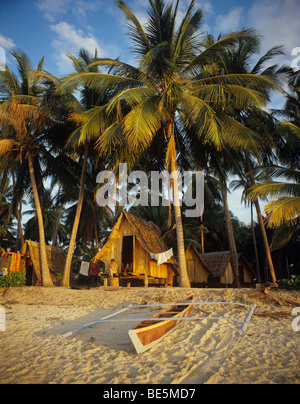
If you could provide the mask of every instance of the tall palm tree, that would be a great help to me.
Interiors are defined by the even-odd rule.
[[[21,51],[15,51],[11,53],[16,59],[20,78],[15,76],[8,67],[3,71],[1,71],[0,92],[3,100],[0,110],[0,115],[2,130],[0,145],[0,156],[6,155],[6,157],[19,164],[25,161],[27,162],[38,220],[42,281],[44,286],[53,286],[48,265],[47,258],[44,228],[43,219],[35,171],[35,164],[40,154],[46,153],[46,148],[43,142],[43,130],[46,125],[47,118],[41,107],[41,96],[43,89],[40,88],[37,77],[33,74],[34,69],[28,57]],[[39,63],[37,70],[42,71],[44,57]]]
[[[229,174],[236,174],[239,170],[238,160],[241,158],[236,151],[226,147],[219,153],[215,148],[207,146],[203,146],[201,147],[195,149],[195,158],[198,163],[204,152],[204,157],[208,163],[207,170],[212,172],[216,176],[218,185],[221,193],[225,216],[226,226],[227,231],[229,248],[231,253],[231,260],[234,277],[234,284],[237,288],[241,286],[239,278],[238,260],[238,256],[235,238],[233,229],[231,213],[230,212],[228,200],[228,192],[227,183]]]
[[[116,60],[98,60],[96,64],[109,66],[111,71],[107,73],[86,73],[70,76],[64,83],[65,89],[75,87],[79,82],[103,90],[113,85],[119,89],[118,95],[113,98],[105,110],[94,111],[84,129],[90,135],[99,136],[99,128],[107,113],[118,111],[117,120],[104,131],[97,142],[100,153],[106,156],[108,152],[117,152],[126,150],[125,146],[130,144],[126,157],[138,159],[144,154],[157,136],[161,136],[165,140],[160,144],[165,144],[165,168],[170,172],[177,171],[180,151],[178,138],[186,139],[191,129],[206,142],[212,143],[220,150],[226,141],[233,145],[248,144],[253,142],[252,136],[240,124],[223,113],[217,115],[212,106],[219,105],[226,106],[231,93],[237,105],[252,105],[262,101],[264,97],[252,88],[274,87],[273,81],[264,76],[258,77],[251,75],[224,75],[212,76],[206,68],[215,52],[230,44],[236,43],[240,38],[251,38],[254,33],[248,30],[231,34],[217,41],[206,48],[201,43],[201,29],[203,14],[200,9],[195,9],[195,0],[191,1],[187,12],[178,26],[177,21],[179,0],[168,6],[163,0],[149,0],[148,22],[144,28],[132,11],[124,1],[120,0],[115,2],[123,12],[129,24],[129,35],[133,44],[132,49],[137,57],[138,67],[134,67]],[[173,192],[181,286],[190,287],[186,267],[183,230],[177,180],[175,175],[173,187]]]
[[[251,185],[249,179],[242,174],[239,175],[241,179],[237,180],[233,180],[230,184],[231,189],[235,190],[241,187],[243,188],[241,199],[245,204],[248,208],[250,204],[251,226],[251,230],[252,234],[253,244],[255,255],[256,271],[258,279],[258,283],[261,283],[261,278],[258,253],[256,238],[253,214],[253,203],[250,198],[249,196],[250,190]],[[248,170],[243,170],[244,172]]]
[[[108,88],[106,92],[92,89],[87,85],[84,85],[81,89],[81,100],[77,101],[73,98],[73,112],[71,115],[71,119],[76,122],[78,127],[71,135],[68,140],[68,146],[73,148],[83,155],[82,160],[82,166],[78,198],[71,235],[69,245],[64,271],[63,286],[69,287],[72,258],[75,246],[78,229],[84,201],[85,190],[89,158],[94,149],[94,138],[85,134],[83,122],[84,124],[85,113],[89,114],[91,110],[97,106],[100,110],[106,107],[108,101],[112,93]],[[87,51],[82,48],[77,59],[74,55],[69,55],[72,61],[77,74],[100,74],[98,66],[94,66],[92,62],[97,58],[97,53],[95,50],[95,56],[91,57]],[[64,87],[60,86],[60,91]]]
[[[232,46],[227,48],[218,54],[218,63],[224,70],[228,74],[246,74],[267,77],[278,84],[278,65],[266,66],[266,64],[271,61],[273,57],[284,53],[282,46],[276,46],[270,49],[266,54],[259,58],[256,64],[251,66],[251,62],[254,55],[259,52],[260,38],[253,38],[246,41],[242,40]],[[275,139],[271,137],[274,132],[274,125],[272,117],[262,110],[262,106],[258,101],[258,105],[250,107],[249,106],[231,109],[228,112],[247,127],[258,132],[261,136],[262,147],[259,154],[256,150],[244,148],[244,156],[247,166],[248,176],[252,186],[255,186],[255,180],[252,172],[254,167],[253,158],[262,161],[269,154],[271,149],[275,144]],[[276,282],[276,276],[263,218],[258,198],[252,200],[255,206],[260,227],[263,239],[264,247],[270,272],[272,277],[273,282]],[[270,92],[275,88],[269,87],[265,87],[264,92],[265,101],[269,100]],[[279,84],[277,90],[282,92]]]

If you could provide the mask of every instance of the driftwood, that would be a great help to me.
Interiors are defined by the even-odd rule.
[[[276,312],[270,312],[254,313],[255,316],[266,317],[275,318],[288,317],[292,316],[292,315],[291,311],[285,312],[287,311],[280,311]]]
[[[284,298],[277,295],[277,293],[272,291],[268,291],[268,293],[260,292],[261,291],[257,291],[249,293],[248,297],[253,300],[262,300],[268,302],[277,304],[279,306],[288,306],[297,307],[299,306],[299,302],[289,299]]]

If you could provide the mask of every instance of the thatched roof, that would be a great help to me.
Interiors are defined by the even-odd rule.
[[[66,259],[66,255],[63,249],[50,246],[46,246],[47,255],[49,268],[50,270],[51,276],[55,281],[56,273],[64,272],[64,268]],[[23,246],[21,253],[28,257],[30,257],[32,261],[35,274],[39,282],[41,279],[40,261],[39,248],[39,243],[30,240],[26,240]]]
[[[219,277],[224,276],[230,260],[231,259],[231,255],[230,251],[224,251],[222,252],[215,252],[211,253],[199,254],[199,256],[201,260],[209,271],[211,272],[214,277]]]
[[[110,249],[113,243],[117,236],[123,221],[127,220],[132,230],[140,244],[147,252],[156,254],[164,252],[168,250],[168,248],[161,237],[159,228],[152,222],[147,222],[129,213],[124,211],[122,213],[112,231],[108,240],[101,250],[99,251],[94,260],[100,260],[107,250]]]

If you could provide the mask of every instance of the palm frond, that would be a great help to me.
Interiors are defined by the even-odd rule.
[[[112,86],[117,86],[124,89],[132,86],[142,84],[139,80],[129,78],[116,75],[94,72],[85,72],[66,76],[68,77],[63,78],[61,86],[60,85],[59,90],[62,94],[71,93],[77,88],[81,86],[88,86],[92,89],[96,91],[102,92],[107,90]]]
[[[286,180],[292,181],[293,182],[300,183],[300,171],[298,170],[287,167],[284,167],[274,165],[270,166],[256,167],[253,174],[257,175],[258,180],[262,180],[270,178],[278,178],[280,177]]]
[[[124,141],[124,135],[122,127],[122,122],[115,122],[107,128],[102,134],[99,138],[96,144],[97,149],[99,152],[101,156],[106,156],[108,154],[110,154],[121,145]]]
[[[199,47],[200,43],[198,31],[200,27],[203,20],[203,12],[199,8],[192,16],[192,11],[195,5],[195,1],[192,1],[180,26],[178,32],[176,36],[176,40],[174,52],[174,61],[180,60],[181,61],[185,60],[186,55],[188,54],[189,58],[194,55],[195,50]]]
[[[10,96],[15,95],[20,93],[19,83],[18,79],[11,70],[6,67],[6,69],[2,71],[0,71],[0,92],[1,96],[9,97]]]
[[[224,113],[220,113],[220,117],[223,123],[224,131],[224,142],[229,146],[235,148],[239,148],[251,150],[252,154],[257,154],[260,149],[261,151],[262,144],[260,135],[256,132],[245,126],[233,118],[229,116]]]
[[[293,226],[298,222],[300,215],[300,197],[292,198],[287,197],[283,197],[273,201],[269,202],[265,207],[265,211],[267,215],[268,225],[271,227],[276,227],[285,224],[289,226]]]
[[[272,59],[273,57],[281,55],[285,55],[285,52],[283,46],[279,45],[277,45],[268,50],[265,55],[262,56],[255,65],[252,69],[251,72],[253,74],[259,74],[265,63]]]
[[[0,141],[0,157],[1,157],[10,152],[17,150],[17,144],[15,140],[13,139],[3,139],[1,140]]]
[[[144,87],[134,87],[125,90],[121,92],[111,99],[111,100],[108,105],[107,110],[108,114],[109,112],[110,114],[117,105],[120,100],[124,100],[130,107],[133,107],[138,104],[143,102],[146,98],[153,97],[156,93],[155,89]]]
[[[101,58],[97,58],[87,66],[88,69],[92,69],[96,66],[102,66],[108,68],[108,72],[111,73],[122,76],[127,77],[129,77],[137,79],[140,77],[140,70],[137,68],[133,66],[120,61],[116,59]]]
[[[300,127],[291,122],[286,121],[281,123],[283,124],[282,125],[289,128],[300,140]]]
[[[273,79],[267,76],[258,75],[250,74],[227,74],[225,75],[221,75],[198,79],[194,80],[190,80],[186,85],[192,92],[196,92],[204,85],[216,84],[223,85],[232,85],[244,87],[263,92],[267,90],[270,91],[284,92],[276,83]]]
[[[215,57],[218,52],[223,51],[227,47],[237,44],[239,41],[243,40],[247,41],[257,37],[257,33],[253,29],[244,30],[239,32],[234,32],[218,40],[209,46],[202,52],[196,56],[185,70],[185,73],[192,71],[198,66],[203,66],[210,63]]]
[[[292,197],[296,197],[300,196],[300,184],[298,183],[274,182],[276,181],[267,181],[267,182],[255,186],[251,192],[251,196],[255,198],[259,196],[274,197],[283,196],[281,195]]]
[[[153,137],[158,130],[162,124],[163,116],[157,107],[157,101],[156,97],[150,97],[140,104],[136,105],[126,116],[124,119],[124,127],[125,137],[127,141],[131,146],[135,150],[139,149],[145,150],[145,148],[150,146]]]
[[[91,142],[93,140],[97,140],[106,129],[109,125],[109,118],[106,112],[107,104],[102,106],[97,106],[84,112],[83,114],[74,114],[70,116],[71,120],[73,118],[78,119],[78,123],[81,123],[81,126],[77,129],[73,133],[70,137],[67,143],[69,145],[79,145]]]
[[[129,35],[135,44],[136,46],[133,47],[133,50],[140,55],[144,55],[151,49],[151,45],[145,32],[143,28],[137,18],[132,11],[123,0],[118,0],[114,2],[123,12],[128,22],[128,31]]]
[[[271,251],[275,251],[282,248],[287,245],[295,233],[297,229],[297,224],[293,225],[287,226],[286,225],[282,225],[276,228],[273,234],[272,240],[270,246]]]

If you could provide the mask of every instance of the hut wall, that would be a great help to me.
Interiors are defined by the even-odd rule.
[[[204,266],[198,256],[196,252],[191,248],[189,248],[186,253],[187,269],[188,274],[190,282],[193,283],[207,283],[208,279],[208,277],[210,274]]]
[[[151,277],[151,273],[149,265],[150,254],[142,247],[136,238],[135,237],[134,248],[134,262],[133,264],[134,272],[140,274],[144,274]]]
[[[122,223],[119,230],[111,242],[109,247],[101,258],[101,261],[104,262],[106,271],[107,271],[110,264],[111,259],[114,259],[118,265],[119,269],[119,272],[121,272],[122,260],[122,258],[123,236],[131,236],[134,234],[133,233],[128,222],[126,220],[122,222]]]
[[[223,284],[227,285],[229,284],[230,286],[233,282],[234,278],[234,276],[232,268],[231,263],[229,263],[226,270],[225,275],[220,278],[220,282]]]
[[[174,273],[170,266],[166,264],[157,265],[156,261],[150,260],[150,256],[149,252],[145,250],[139,242],[127,219],[121,223],[119,230],[115,232],[113,237],[109,242],[105,250],[97,259],[101,260],[105,265],[107,271],[112,258],[117,262],[119,269],[119,273],[121,272],[122,260],[123,236],[133,236],[133,272],[137,274],[146,275],[149,277],[166,279],[168,283],[172,284]]]
[[[169,265],[165,263],[163,264],[157,265],[157,262],[154,260],[150,260],[149,264],[150,272],[150,276],[153,277],[159,278],[168,279],[168,273]]]
[[[245,283],[252,283],[252,277],[248,270],[246,264],[245,266],[243,262],[239,262],[239,271],[241,275],[242,273],[242,282]]]

